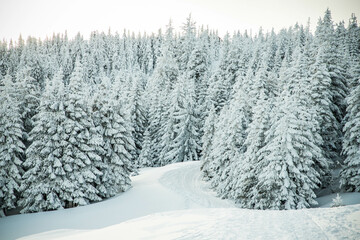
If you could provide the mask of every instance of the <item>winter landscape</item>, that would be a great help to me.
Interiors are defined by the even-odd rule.
[[[238,31],[222,34],[204,25],[198,25],[190,13],[178,30],[170,19],[163,31],[136,33],[130,31],[116,32],[92,31],[89,36],[83,36],[81,32],[71,37],[66,33],[57,33],[43,39],[29,36],[0,41],[0,239],[251,239],[360,239],[360,26],[354,13],[339,22],[333,21],[333,12],[326,6],[315,24],[292,23],[278,30]]]

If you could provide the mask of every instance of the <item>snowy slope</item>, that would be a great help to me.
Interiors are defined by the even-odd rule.
[[[227,207],[235,207],[230,201],[222,200],[215,197],[215,194],[208,190],[206,184],[200,181],[199,162],[188,162],[169,165],[164,167],[143,169],[138,176],[132,177],[133,187],[128,191],[108,200],[99,203],[77,208],[48,212],[18,215],[4,218],[0,218],[0,240],[6,239],[15,239],[21,237],[43,232],[62,229],[73,229],[78,230],[102,228],[109,226],[131,219],[159,212],[188,209],[190,208]],[[181,191],[186,193],[187,188],[195,192],[191,195],[198,197],[193,200],[188,196],[178,194],[161,183],[167,183],[166,185],[173,185],[174,189],[180,186]],[[197,185],[200,189],[194,189]]]
[[[143,169],[139,176],[133,177],[133,188],[126,192],[106,201],[82,207],[50,212],[12,216],[0,219],[0,239],[14,239],[18,238],[27,239],[119,239],[119,236],[129,239],[146,239],[150,238],[163,239],[197,239],[252,239],[258,237],[266,239],[291,239],[295,238],[304,239],[337,239],[341,238],[360,239],[360,205],[355,205],[337,208],[321,208],[296,211],[260,211],[237,209],[231,201],[223,200],[216,198],[214,193],[208,189],[207,184],[200,180],[199,162],[187,162],[174,164],[159,168],[153,168]],[[343,199],[351,199],[353,204],[359,203],[360,195],[352,194]],[[324,205],[329,204],[332,198],[328,197],[322,197]]]
[[[121,224],[98,230],[91,231],[55,239],[62,240],[68,239],[79,240],[104,239],[110,240],[113,239],[119,239],[119,236],[126,236],[126,239],[268,239],[346,239],[359,239],[360,235],[360,205],[349,206],[336,209],[313,209],[301,211],[264,211],[227,208],[205,209],[197,209],[159,213],[133,220],[128,221]],[[46,239],[47,235],[43,235],[42,239]]]

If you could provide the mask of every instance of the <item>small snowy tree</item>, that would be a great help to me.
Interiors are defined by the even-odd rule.
[[[343,206],[343,201],[340,195],[339,194],[338,192],[337,195],[334,199],[332,199],[331,207],[338,207]]]

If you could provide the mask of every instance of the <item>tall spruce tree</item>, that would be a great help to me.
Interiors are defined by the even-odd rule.
[[[0,216],[3,215],[2,211],[14,208],[18,206],[18,201],[20,197],[20,186],[23,173],[23,168],[22,164],[24,159],[24,153],[25,147],[22,141],[23,131],[24,131],[22,119],[20,112],[20,105],[16,96],[16,88],[10,75],[6,75],[3,81],[3,86],[0,85]]]
[[[29,146],[30,143],[27,136],[34,126],[32,118],[38,113],[38,109],[40,102],[40,88],[39,84],[36,79],[31,76],[31,69],[27,67],[24,67],[17,72],[16,77],[16,82],[18,90],[17,91],[17,95],[19,103],[20,111],[22,114],[22,119],[24,126],[24,132],[23,141],[26,146]]]
[[[125,109],[116,104],[112,97],[111,90],[111,83],[107,77],[103,77],[99,88],[95,94],[94,101],[92,104],[92,113],[95,127],[102,140],[102,146],[97,148],[97,152],[100,156],[102,161],[96,166],[102,173],[96,181],[96,187],[101,197],[106,198],[111,197],[120,192],[125,191],[131,186],[131,182],[129,176],[131,172],[135,172],[135,168],[134,159],[131,153],[134,149],[134,142],[131,134],[130,123],[126,122],[128,120],[125,116]]]
[[[88,91],[84,83],[83,74],[83,69],[79,59],[77,59],[74,70],[70,77],[69,85],[67,86],[65,98],[65,114],[67,118],[64,123],[65,132],[69,135],[68,136],[63,157],[65,162],[65,165],[69,172],[68,177],[72,183],[71,193],[72,201],[66,202],[66,207],[70,207],[80,205],[85,205],[91,202],[102,200],[98,195],[98,191],[95,187],[97,178],[103,174],[96,166],[100,165],[102,160],[96,150],[101,146],[102,140],[95,128],[91,118],[90,109],[86,100]]]
[[[66,120],[65,105],[65,92],[62,71],[59,71],[52,80],[47,82],[46,87],[41,99],[39,113],[34,117],[35,121],[35,125],[30,134],[30,139],[32,143],[26,151],[27,160],[23,163],[27,170],[23,177],[21,206],[23,207],[22,212],[34,212],[60,209],[65,207],[65,203],[73,201],[71,194],[73,188],[73,184],[68,174],[72,171],[66,163],[64,157],[67,145],[66,140],[69,135],[66,131],[64,124]]]
[[[340,181],[341,187],[347,191],[360,191],[360,177],[359,173],[360,165],[360,110],[360,64],[357,60],[357,62],[353,62],[352,69],[352,88],[349,95],[346,99],[348,104],[347,109],[346,119],[347,121],[344,127],[343,152],[345,156],[344,166],[340,174],[341,178]]]
[[[325,141],[324,151],[328,160],[332,166],[336,166],[341,160],[340,151],[341,153],[341,146],[342,132],[341,132],[343,117],[344,119],[346,105],[345,104],[345,97],[348,93],[348,89],[345,76],[345,72],[338,60],[341,59],[341,54],[337,48],[336,37],[330,10],[327,9],[323,18],[319,20],[314,40],[317,47],[323,46],[327,69],[330,75],[331,81],[330,89],[331,93],[331,103],[330,107],[333,115],[335,117],[334,122],[329,124],[336,130],[336,135],[330,133],[326,135],[332,137],[326,139],[322,133],[322,136]]]
[[[174,162],[195,161],[199,159],[198,153],[200,150],[200,146],[198,142],[198,121],[197,116],[194,112],[195,106],[194,107],[195,99],[195,94],[194,90],[195,86],[194,80],[185,76],[181,76],[178,81],[175,87],[174,91],[179,92],[178,97],[176,101],[176,106],[173,113],[174,121],[174,131],[175,133],[173,141],[168,143],[169,145],[168,159]]]

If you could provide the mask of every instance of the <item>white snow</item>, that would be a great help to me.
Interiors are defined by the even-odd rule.
[[[140,175],[132,177],[133,188],[128,191],[106,201],[82,207],[57,211],[18,215],[0,218],[0,239],[8,240],[20,238],[25,239],[149,239],[252,239],[256,238],[267,239],[360,239],[360,194],[340,194],[345,205],[350,204],[357,204],[335,208],[318,208],[302,210],[280,211],[260,211],[235,208],[234,204],[230,201],[216,198],[215,193],[209,190],[207,183],[201,181],[199,166],[200,162],[187,162],[174,164],[159,168],[147,168],[140,171]],[[332,196],[326,196],[319,199],[320,207],[330,205],[336,194]]]

